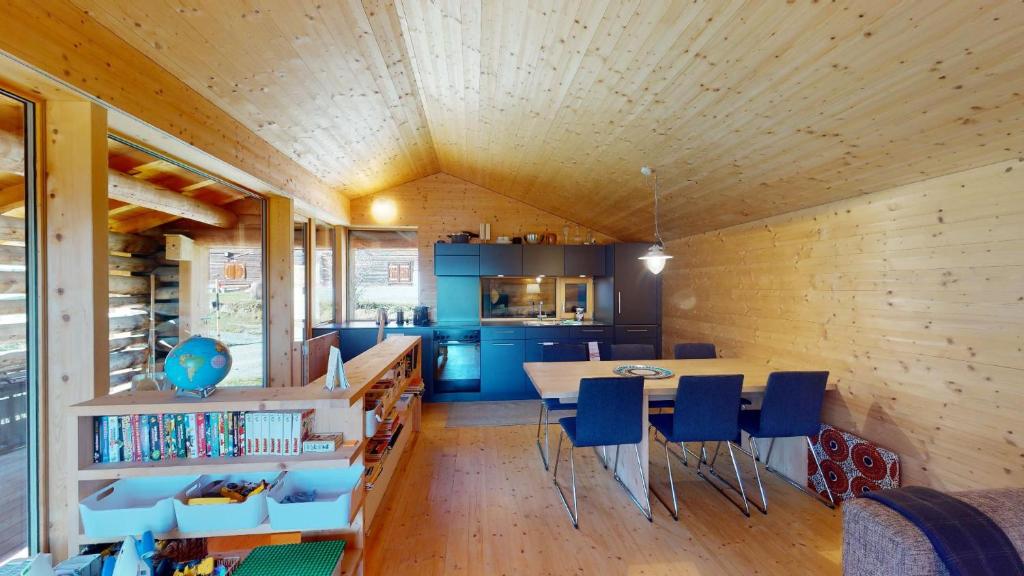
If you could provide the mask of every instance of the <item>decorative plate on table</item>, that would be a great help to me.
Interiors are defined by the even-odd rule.
[[[646,379],[663,379],[672,377],[674,373],[670,370],[650,365],[635,364],[619,366],[613,369],[614,373],[621,376],[640,376]]]

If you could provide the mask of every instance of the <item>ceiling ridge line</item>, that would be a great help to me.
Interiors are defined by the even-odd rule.
[[[411,41],[411,37],[408,31],[408,20],[402,0],[396,0],[393,4],[395,13],[399,26],[399,33],[409,61],[409,67],[412,72],[412,82],[416,89],[416,99],[422,112],[429,142],[438,170],[439,171],[424,177],[428,177],[443,172],[441,156],[434,134],[430,112],[424,97],[425,93],[414,48]],[[375,40],[380,50],[379,40]]]

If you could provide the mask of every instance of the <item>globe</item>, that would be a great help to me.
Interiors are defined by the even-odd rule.
[[[181,391],[196,393],[204,397],[212,392],[213,388],[227,376],[232,366],[232,359],[227,346],[215,339],[198,335],[194,335],[181,342],[171,350],[165,359],[164,370],[167,380]]]

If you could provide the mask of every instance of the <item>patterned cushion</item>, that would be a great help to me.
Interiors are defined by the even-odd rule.
[[[924,533],[895,511],[875,501],[859,498],[845,504],[843,508],[843,576],[949,576],[949,572],[938,558]],[[988,515],[1008,536],[1018,553],[1024,557],[1024,488],[1014,488],[951,493],[956,497],[974,506]]]
[[[868,491],[900,487],[900,458],[893,452],[870,443],[859,437],[826,424],[822,424],[819,434],[811,438],[820,462],[824,477],[837,503],[857,497]],[[821,475],[816,474],[816,468],[813,456],[808,449],[808,488],[827,498]]]

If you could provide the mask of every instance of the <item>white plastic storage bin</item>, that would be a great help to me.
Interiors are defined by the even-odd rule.
[[[289,471],[269,494],[268,503],[271,528],[275,530],[322,530],[343,528],[348,526],[352,503],[352,493],[362,479],[364,468],[359,465],[346,468],[334,469]],[[298,492],[309,492],[316,489],[316,498],[313,502],[291,503],[281,502],[289,495]]]
[[[243,502],[238,503],[189,506],[185,503],[190,497],[199,497],[210,489],[219,488],[222,484],[264,481],[271,485],[283,474],[279,472],[265,472],[230,475],[203,475],[187,487],[173,503],[179,529],[182,533],[231,531],[249,529],[259,526],[267,517],[267,490],[249,497]]]
[[[81,501],[79,505],[82,524],[86,535],[91,538],[118,538],[129,535],[139,535],[148,530],[156,534],[169,532],[176,527],[176,518],[174,506],[175,497],[180,495],[184,489],[197,479],[196,475],[184,476],[121,479],[100,490]]]

